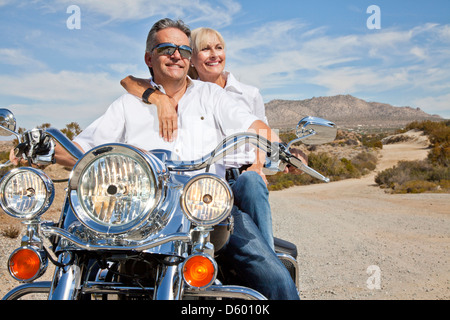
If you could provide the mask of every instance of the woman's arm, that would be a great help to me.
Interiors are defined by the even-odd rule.
[[[178,126],[177,105],[176,101],[158,90],[156,90],[148,97],[148,101],[152,104],[156,105],[158,113],[160,136],[164,138],[165,141],[172,141],[176,138]],[[134,77],[130,75],[120,81],[121,85],[131,94],[139,98],[141,98],[146,89],[152,88],[149,80]]]

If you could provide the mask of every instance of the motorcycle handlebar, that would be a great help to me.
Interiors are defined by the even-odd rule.
[[[227,137],[213,152],[199,160],[188,162],[182,161],[178,162],[172,161],[165,162],[171,171],[191,171],[200,170],[205,168],[208,170],[210,165],[214,162],[221,159],[246,143],[251,143],[267,153],[268,157],[272,159],[277,158],[283,162],[289,164],[322,181],[328,183],[330,179],[304,164],[301,160],[291,154],[284,144],[277,143],[273,143],[263,137],[253,133],[240,133]]]
[[[173,171],[194,171],[204,169],[209,170],[210,165],[233,152],[243,145],[250,143],[267,153],[268,157],[273,159],[277,158],[284,163],[289,164],[318,179],[328,183],[330,180],[313,169],[304,164],[301,160],[291,154],[284,144],[277,143],[273,143],[263,137],[253,133],[238,133],[224,139],[211,153],[200,159],[193,161],[166,161],[166,166]],[[52,137],[68,152],[76,159],[80,159],[84,153],[74,145],[65,135],[55,128],[49,128],[45,131]]]
[[[212,164],[232,153],[240,147],[251,142],[253,144],[267,153],[273,155],[278,152],[278,148],[268,140],[263,137],[253,133],[237,133],[226,138],[210,153],[199,159],[191,161],[166,161],[166,164],[170,171],[193,171],[205,169],[208,171],[211,164]]]
[[[46,134],[47,133],[57,141],[58,141],[61,146],[70,154],[76,159],[80,159],[83,155],[83,153],[80,149],[76,147],[70,139],[57,129],[53,128],[49,128],[46,130]]]
[[[295,167],[312,176],[327,183],[330,182],[330,179],[324,176],[316,171],[310,167],[304,164],[301,160],[294,156],[291,156],[289,160],[288,159],[288,163]]]

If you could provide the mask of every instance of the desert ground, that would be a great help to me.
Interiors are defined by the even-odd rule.
[[[271,192],[270,197],[274,222],[274,235],[297,244],[301,298],[306,299],[371,299],[375,300],[418,299],[450,299],[450,266],[449,262],[450,246],[450,194],[391,194],[375,185],[374,178],[377,172],[393,166],[400,160],[424,159],[427,155],[428,140],[418,132],[409,132],[414,138],[407,142],[383,146],[376,171],[360,179],[353,179],[323,184],[295,187],[286,190]]]
[[[415,138],[407,142],[384,146],[379,155],[380,159],[376,171],[360,179],[352,179],[329,183],[295,187],[280,191],[271,191],[270,198],[273,214],[275,236],[293,242],[298,247],[299,277],[301,298],[307,300],[330,300],[339,299],[372,300],[427,299],[425,300],[450,299],[450,266],[449,262],[450,242],[450,194],[410,194],[400,195],[390,194],[374,184],[375,173],[392,166],[399,160],[424,159],[427,154],[428,140],[419,133],[409,133]],[[9,255],[19,244],[21,238],[11,239],[0,234],[0,297],[18,284],[7,272],[6,265]],[[68,172],[56,167],[52,167],[47,170],[53,178],[59,179],[67,176]],[[56,219],[61,206],[54,205],[54,209],[44,215],[44,219]],[[57,184],[56,203],[64,196],[64,184]],[[13,222],[2,212],[0,218],[0,228]],[[51,279],[51,267],[41,279]]]

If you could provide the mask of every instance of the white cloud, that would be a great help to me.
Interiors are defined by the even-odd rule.
[[[7,48],[0,48],[0,63],[8,65],[28,67],[32,66],[34,68],[38,68],[40,69],[45,67],[45,64],[32,58],[23,53],[23,51],[19,49]]]
[[[415,105],[419,107],[426,112],[434,114],[438,114],[447,119],[450,119],[450,93],[438,96],[434,96],[419,98],[413,101]]]
[[[343,94],[351,94],[357,92],[367,91],[376,92],[382,92],[388,90],[400,89],[406,87],[410,81],[408,76],[411,70],[402,68],[385,70],[387,69],[376,69],[368,67],[341,67],[334,69],[329,69],[321,70],[319,74],[309,79],[311,83],[321,86],[326,88],[326,94],[330,95]]]
[[[13,2],[13,0],[0,0],[0,7],[3,6],[8,5],[8,4]]]
[[[426,50],[417,46],[415,46],[410,50],[410,54],[417,57],[419,60],[423,60],[427,59],[428,55]]]
[[[74,103],[35,102],[24,104],[11,104],[5,107],[14,113],[17,123],[17,127],[21,127],[28,130],[45,123],[50,123],[52,127],[59,129],[64,128],[66,124],[73,122],[77,122],[82,128],[86,128],[94,120],[104,113],[113,99],[111,99],[103,103],[102,102],[93,100],[88,102]]]
[[[34,126],[46,122],[53,122],[60,128],[72,121],[76,121],[85,126],[101,115],[113,101],[125,92],[120,85],[120,79],[112,78],[108,73],[90,73],[82,72],[62,71],[57,73],[47,72],[25,74],[13,76],[7,75],[0,75],[0,95],[9,96],[18,101],[28,101],[10,105],[11,110],[19,116],[24,116],[23,123],[18,123],[19,126]]]
[[[241,6],[238,2],[230,0],[217,1],[212,4],[202,0],[198,0],[196,1],[183,1],[183,3],[189,4],[189,7],[185,9],[185,15],[187,12],[187,21],[190,23],[205,23],[217,27],[221,27],[230,25],[233,21],[235,15],[241,10]],[[175,6],[179,6],[179,1],[175,1]],[[183,13],[182,15],[179,17],[183,17]]]
[[[353,93],[365,90],[380,92],[391,90],[395,88],[429,90],[444,90],[450,82],[450,65],[448,44],[443,41],[449,31],[449,25],[425,24],[408,30],[386,29],[376,33],[358,34],[343,36],[331,36],[323,29],[311,33],[305,25],[295,21],[286,21],[282,23],[270,23],[257,30],[253,30],[242,36],[227,40],[229,62],[233,72],[239,73],[242,80],[264,89],[291,85],[294,81],[306,84],[314,84],[323,87],[328,94],[344,93]]]
[[[143,68],[142,67],[137,65],[137,64],[114,63],[115,64],[110,64],[108,65],[109,69],[119,74],[124,75],[124,77],[127,75],[132,75],[139,76],[142,72]],[[146,75],[142,75],[144,76],[148,76],[149,72],[147,70]]]
[[[67,71],[61,71],[57,73],[45,72],[24,74],[15,76],[4,75],[0,75],[0,94],[4,95],[8,95],[40,101],[79,101],[93,98],[93,93],[98,100],[111,95],[119,85],[117,81],[113,79],[106,73],[90,73]]]
[[[388,28],[362,34],[334,35],[326,28],[313,29],[298,20],[289,20],[281,22],[270,22],[258,29],[251,30],[238,35],[224,34],[228,49],[227,56],[228,69],[237,75],[240,80],[260,88],[266,101],[269,98],[292,97],[292,87],[299,88],[299,95],[305,95],[304,88],[312,88],[323,95],[350,94],[361,96],[379,97],[380,101],[395,103],[382,97],[398,96],[398,100],[421,108],[429,113],[450,114],[449,98],[450,72],[450,25],[443,25],[428,23],[408,29]],[[280,93],[274,94],[275,88]]]
[[[445,42],[450,43],[450,25],[441,26],[443,27],[438,30],[438,36],[440,39],[441,40]]]
[[[75,3],[80,7],[82,14],[85,9],[107,17],[109,21],[121,21],[147,19],[151,17],[162,16],[176,19],[181,18],[187,22],[204,22],[216,26],[223,26],[231,24],[233,20],[233,16],[241,10],[241,6],[238,2],[231,0],[216,1],[212,2],[201,0],[192,0],[188,1],[182,0],[153,0],[155,1],[141,0],[124,1],[120,0],[98,0],[94,1],[88,0],[79,0]],[[72,0],[54,0],[55,4],[68,6],[74,3]]]

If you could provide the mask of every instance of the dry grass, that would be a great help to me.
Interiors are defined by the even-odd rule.
[[[420,161],[400,161],[397,165],[392,168],[387,169],[377,174],[374,181],[383,188],[390,188],[395,193],[410,193],[433,192],[449,192],[450,168],[446,167],[433,165],[429,160],[424,160]]]
[[[4,227],[3,227],[1,231],[1,234],[6,237],[13,239],[17,238],[19,235],[21,231],[21,230],[18,226],[14,225],[8,225]]]

